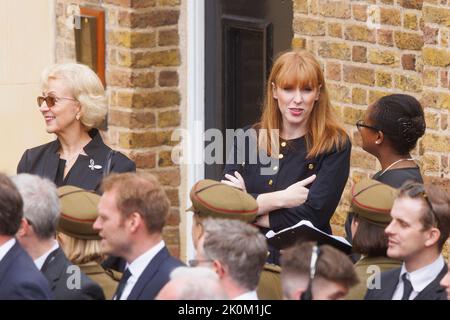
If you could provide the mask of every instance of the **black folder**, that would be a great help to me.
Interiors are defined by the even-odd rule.
[[[333,246],[333,247],[342,251],[347,254],[350,254],[352,250],[352,246],[343,238],[330,235],[314,227],[310,221],[304,220],[292,227],[284,229],[276,233],[269,231],[266,235],[268,244],[280,250],[285,249],[293,245],[299,241],[314,241],[321,245],[325,244]]]

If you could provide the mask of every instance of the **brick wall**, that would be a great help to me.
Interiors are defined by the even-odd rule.
[[[165,187],[171,202],[171,213],[163,235],[172,254],[179,256],[180,251],[179,226],[179,202],[180,168],[172,163],[170,155],[173,145],[170,140],[173,130],[180,125],[181,119],[180,110],[181,96],[179,88],[179,72],[181,65],[178,24],[180,15],[181,0],[92,0],[88,1],[70,0],[56,0],[57,33],[56,46],[57,62],[75,60],[74,31],[68,28],[66,22],[70,13],[68,9],[71,4],[101,8],[105,11],[106,35],[106,82],[109,101],[109,113],[108,130],[105,137],[109,145],[123,152],[135,161],[139,170],[149,171],[157,176]]]
[[[413,0],[373,0],[369,1],[329,0],[294,0],[294,14],[293,27],[295,35],[292,43],[293,47],[308,49],[315,53],[323,65],[334,106],[344,121],[353,139],[350,179],[340,205],[332,220],[334,233],[343,234],[343,225],[349,205],[349,188],[350,184],[379,170],[379,166],[375,158],[362,150],[360,136],[354,125],[369,104],[384,95],[392,93],[405,93],[413,95],[421,101],[425,110],[427,125],[426,135],[421,139],[413,153],[414,157],[419,159],[426,180],[439,184],[450,191],[449,154],[450,150],[450,137],[448,125],[450,106],[449,74],[450,58],[449,38],[450,24],[450,1],[433,0],[429,1]]]

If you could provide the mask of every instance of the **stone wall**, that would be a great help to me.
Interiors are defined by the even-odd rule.
[[[432,0],[427,1],[413,0],[343,1],[327,0],[294,0],[294,15],[293,26],[295,35],[292,43],[293,47],[308,49],[315,53],[322,63],[334,105],[344,121],[353,139],[353,145],[351,165],[351,175],[341,203],[332,220],[334,231],[339,234],[343,233],[342,227],[349,205],[349,187],[351,183],[376,172],[380,168],[375,158],[362,150],[360,136],[354,125],[362,115],[367,106],[381,96],[392,93],[405,93],[413,95],[421,101],[425,110],[427,125],[426,135],[420,140],[413,154],[419,161],[426,180],[439,184],[450,191],[449,154],[450,150],[450,136],[448,127],[450,106],[449,68],[450,64],[449,34],[450,28],[450,1]]]
[[[171,252],[176,256],[180,255],[179,222],[179,202],[180,168],[171,162],[171,152],[173,145],[170,140],[173,130],[181,124],[180,108],[181,98],[179,87],[179,72],[181,65],[181,55],[179,45],[179,21],[181,0],[56,0],[57,37],[56,42],[56,62],[75,60],[75,46],[73,30],[66,25],[71,12],[70,5],[76,4],[103,9],[105,13],[106,35],[106,84],[109,101],[109,112],[108,129],[105,135],[109,145],[125,153],[136,162],[138,170],[149,171],[157,176],[165,187],[171,202],[171,213],[163,235]]]

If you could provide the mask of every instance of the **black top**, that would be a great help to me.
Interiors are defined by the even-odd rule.
[[[59,158],[58,150],[60,149],[60,143],[58,139],[51,142],[25,151],[17,167],[17,173],[26,173],[35,174],[49,179],[59,186],[66,185],[73,185],[88,190],[94,190],[99,193],[100,184],[103,177],[103,172],[108,154],[112,149],[105,145],[98,130],[92,129],[89,133],[92,139],[83,149],[86,155],[80,155],[64,179],[63,176],[65,161]],[[111,159],[110,172],[132,172],[136,171],[136,167],[133,161],[128,158],[120,152],[115,152]]]
[[[238,158],[238,149],[242,151],[235,137],[234,154],[230,154],[223,174],[233,174],[236,170],[244,177],[247,192],[256,197],[260,194],[281,190],[316,173],[316,179],[309,187],[310,192],[305,203],[293,208],[285,208],[273,211],[269,214],[270,228],[276,231],[292,226],[302,220],[310,220],[313,225],[327,233],[331,234],[330,220],[339,202],[349,174],[350,162],[351,144],[348,139],[342,150],[333,150],[314,158],[307,159],[306,138],[303,137],[286,141],[281,141],[279,153],[283,155],[278,164],[263,164],[260,157],[256,157],[256,161],[252,161],[249,145],[253,148],[256,144],[256,139],[247,140],[245,146],[245,163]],[[263,175],[261,171],[262,168],[268,169],[271,175]]]
[[[407,181],[413,181],[423,183],[423,179],[419,167],[414,167],[412,168],[405,168],[391,169],[386,171],[385,173],[381,174],[383,171],[381,170],[375,174],[372,178],[373,179],[386,184],[390,186],[395,188],[399,188]]]

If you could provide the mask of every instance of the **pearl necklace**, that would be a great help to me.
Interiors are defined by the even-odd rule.
[[[382,171],[378,177],[380,177],[387,171],[392,167],[398,163],[402,161],[414,161],[414,159],[412,158],[402,158],[404,159],[400,159],[394,162]]]

